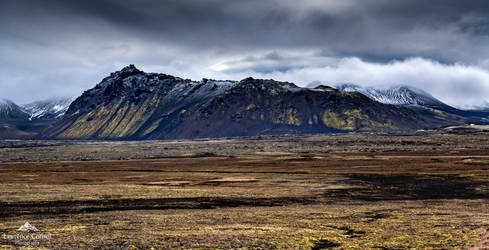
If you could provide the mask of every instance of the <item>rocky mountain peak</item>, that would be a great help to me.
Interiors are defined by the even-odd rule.
[[[324,85],[320,85],[314,88],[314,89],[318,90],[329,91],[338,91],[338,90],[332,87]]]
[[[276,81],[271,79],[255,79],[251,77],[249,77],[240,81],[238,86],[244,87],[251,86],[255,88],[261,89],[264,90],[268,89],[269,90],[276,90],[287,91],[291,89],[299,89],[299,87],[293,83]]]
[[[120,70],[115,72],[111,73],[109,78],[126,78],[130,76],[136,75],[144,72],[138,69],[132,64],[126,66]],[[103,81],[107,80],[107,78],[106,77]]]
[[[131,64],[121,69],[120,72],[141,72],[140,70],[136,68],[134,64]]]

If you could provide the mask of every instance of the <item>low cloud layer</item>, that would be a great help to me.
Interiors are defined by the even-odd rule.
[[[387,88],[395,86],[405,85],[419,88],[431,93],[437,98],[453,106],[461,108],[471,108],[485,106],[489,103],[489,71],[477,66],[467,66],[460,64],[444,64],[428,59],[418,57],[384,63],[367,62],[355,57],[345,58],[317,58],[309,56],[313,60],[300,62],[296,57],[276,59],[271,59],[266,56],[261,58],[257,58],[253,63],[248,59],[240,60],[226,64],[220,64],[218,68],[224,73],[237,74],[243,76],[252,74],[262,78],[270,78],[295,82],[302,86],[306,86],[312,83],[334,85],[345,83],[351,83],[367,87]],[[275,68],[280,70],[258,72],[254,69],[267,69]],[[277,64],[284,61],[284,64]]]
[[[4,0],[0,5],[0,75],[0,98],[8,98],[23,103],[56,95],[78,95],[85,89],[91,88],[107,74],[131,63],[147,71],[163,72],[194,79],[206,77],[236,79],[248,76],[274,78],[306,84],[311,81],[338,82],[351,82],[361,85],[377,85],[400,84],[414,85],[455,106],[478,105],[487,101],[487,72],[489,65],[489,2],[484,0],[397,0],[305,0],[300,2],[289,0],[258,0],[238,1],[216,0],[142,0],[138,1],[120,0],[45,0],[41,1],[21,0]]]

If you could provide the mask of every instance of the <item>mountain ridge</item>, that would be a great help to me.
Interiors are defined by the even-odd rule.
[[[231,137],[236,136],[252,136],[266,134],[288,134],[360,131],[379,131],[412,130],[429,126],[413,112],[405,108],[382,104],[372,100],[360,94],[337,91],[329,87],[322,87],[313,89],[301,88],[291,82],[246,78],[240,81],[229,81],[206,79],[194,81],[160,73],[146,73],[138,69],[132,64],[120,70],[112,73],[93,88],[86,91],[73,102],[63,118],[44,131],[39,138],[64,139],[163,139]]]

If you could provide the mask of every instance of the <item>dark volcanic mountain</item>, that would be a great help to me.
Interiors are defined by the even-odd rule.
[[[405,131],[428,127],[428,125],[411,110],[374,101],[359,93],[350,93],[323,86],[312,89],[298,87],[291,83],[249,78],[239,81],[220,81],[204,79],[199,82],[183,79],[169,75],[143,72],[130,65],[104,79],[73,102],[63,118],[42,133],[41,138],[73,139],[155,139],[202,138],[280,134],[319,133],[353,131]]]

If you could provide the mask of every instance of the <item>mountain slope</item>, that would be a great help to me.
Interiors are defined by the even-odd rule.
[[[222,94],[190,109],[181,115],[179,122],[175,127],[164,127],[155,138],[164,137],[173,134],[185,135],[186,138],[201,137],[242,136],[265,134],[278,134],[317,133],[347,131],[383,131],[406,130],[422,127],[425,123],[417,118],[414,113],[407,110],[381,104],[356,93],[343,93],[336,91],[330,91],[324,87],[313,89],[303,89],[288,83],[277,82],[272,80],[261,80],[248,78],[241,81],[237,86]],[[172,131],[169,135],[168,130]]]
[[[426,123],[413,112],[404,108],[379,103],[357,93],[342,92],[326,87],[319,87],[314,89],[300,88],[291,83],[248,78],[241,81],[220,81],[204,79],[198,82],[175,77],[169,75],[143,72],[130,65],[104,79],[92,89],[85,92],[73,102],[63,118],[42,133],[41,138],[78,139],[162,139],[243,136],[252,136],[264,134],[316,133],[348,131],[389,131],[410,130],[427,127]]]

